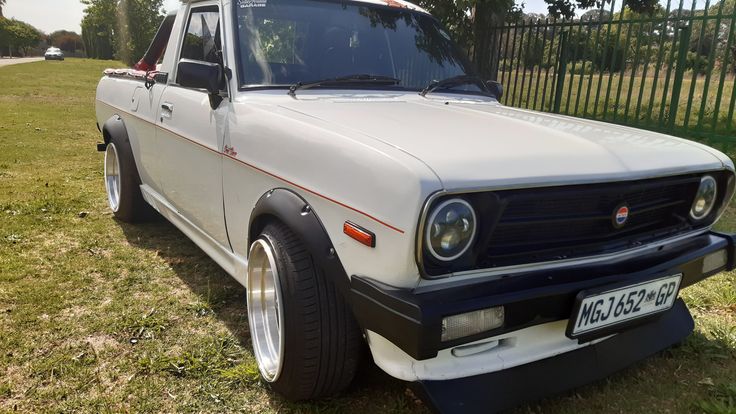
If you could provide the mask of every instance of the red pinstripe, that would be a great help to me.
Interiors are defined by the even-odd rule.
[[[223,155],[227,158],[247,166],[262,173],[286,183],[314,195],[355,212],[360,214],[378,223],[399,233],[404,234],[404,231],[360,210],[303,186],[254,165],[211,148],[175,132],[172,130],[150,121],[137,115],[110,104],[97,100],[97,102],[136,118],[174,135],[189,142],[199,146],[207,150]]]

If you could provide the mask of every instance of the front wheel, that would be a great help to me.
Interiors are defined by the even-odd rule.
[[[273,223],[266,226],[260,236],[251,245],[248,263],[247,298],[248,313],[253,349],[262,378],[276,391],[291,400],[311,399],[335,394],[348,386],[355,374],[360,359],[361,347],[361,334],[347,304],[333,283],[313,261],[302,241],[286,226],[280,223]]]

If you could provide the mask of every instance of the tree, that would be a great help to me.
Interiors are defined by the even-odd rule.
[[[727,71],[730,64],[733,72],[736,72],[736,42],[731,41],[731,49],[727,50],[728,44],[728,37],[733,35],[732,30],[736,29],[736,22],[725,18],[720,21],[720,26],[716,27],[715,22],[706,26],[706,33],[703,38],[703,43],[707,43],[708,40],[713,41],[715,36],[716,47],[713,51],[715,57],[722,69]],[[725,16],[733,16],[736,5],[736,0],[722,0],[712,5],[708,11],[708,15],[713,16],[720,12]],[[696,52],[705,55],[702,45],[699,51],[696,44],[694,48],[692,40],[696,37],[691,37],[690,47],[690,51]],[[696,33],[696,28],[694,24],[692,33]],[[707,47],[707,52],[709,52],[712,44]],[[705,59],[709,59],[706,55]],[[697,36],[701,35],[698,32]]]
[[[690,43],[688,48],[687,65],[688,69],[692,69],[702,74],[706,72],[709,64],[714,64],[727,71],[730,65],[735,73],[736,71],[736,44],[731,40],[730,50],[726,49],[729,47],[728,41],[732,23],[730,17],[734,13],[735,0],[721,0],[711,4],[707,11],[708,16],[714,16],[720,13],[725,17],[718,22],[720,26],[716,26],[716,21],[712,19],[708,20],[704,19],[693,21],[691,29]],[[705,15],[706,10],[695,10],[694,15],[699,17]]]
[[[72,53],[81,48],[83,44],[81,36],[74,31],[58,30],[48,35],[47,42],[50,46],[58,47],[64,51]]]
[[[493,31],[493,27],[502,25],[509,16],[518,17],[519,10],[515,5],[513,0],[420,0],[418,4],[426,9],[442,22],[445,27],[453,34],[453,38],[467,53],[481,75],[495,80],[498,69],[498,58],[497,53],[500,37],[499,31]]]
[[[595,9],[589,10],[584,13],[580,16],[580,20],[584,22],[607,22],[611,18],[611,14],[608,10]]]
[[[6,0],[0,0],[0,18],[4,17],[3,12],[2,10],[6,2]]]
[[[600,10],[605,3],[611,3],[611,0],[544,0],[548,5],[548,10],[551,16],[555,18],[562,17],[572,19],[575,15],[575,9],[586,9],[595,8]],[[626,6],[632,11],[637,13],[652,14],[657,11],[659,4],[658,0],[625,0]]]
[[[86,52],[88,57],[99,59],[113,59],[115,52],[116,18],[117,0],[81,0],[87,7],[84,12],[85,13],[81,23],[82,31],[82,37]]]
[[[25,55],[29,47],[37,46],[43,37],[41,32],[30,24],[14,19],[7,19],[3,17],[0,20],[0,44],[3,50],[8,50],[12,56],[14,50],[19,51]]]
[[[117,58],[131,65],[141,58],[147,49],[165,15],[162,9],[163,0],[80,0],[87,6],[82,22],[82,36],[88,57],[103,59]]]
[[[10,21],[4,17],[0,17],[0,57],[7,51],[9,51],[12,57],[12,50],[10,44],[10,33],[8,30],[8,26],[10,25]]]
[[[544,64],[545,39],[531,36],[527,36],[524,42],[525,44],[522,50],[522,55],[524,67],[531,70],[536,66],[540,66]]]
[[[163,9],[163,0],[119,0],[118,7],[118,36],[117,41],[118,53],[117,58],[132,66],[144,55],[156,33],[161,23],[165,17],[165,12]]]

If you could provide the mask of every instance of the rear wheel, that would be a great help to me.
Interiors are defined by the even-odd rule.
[[[140,180],[130,146],[128,141],[112,136],[106,147],[104,162],[104,172],[106,193],[109,206],[117,219],[131,223],[143,221],[152,217],[153,211],[143,198],[140,188]]]
[[[112,211],[116,213],[119,209],[120,203],[120,190],[121,184],[119,156],[116,147],[113,143],[109,143],[106,148],[104,162],[104,168],[105,182],[108,204]]]
[[[280,223],[273,223],[266,226],[260,236],[251,246],[248,263],[247,300],[248,312],[253,349],[262,377],[276,391],[291,400],[302,400],[332,395],[346,388],[352,380],[360,361],[361,345],[361,334],[347,304],[334,285],[315,263],[300,239],[286,226]]]

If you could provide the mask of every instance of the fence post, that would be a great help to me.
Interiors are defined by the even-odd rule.
[[[560,113],[561,99],[565,81],[567,61],[567,44],[568,32],[564,30],[561,34],[560,45],[560,54],[558,64],[558,69],[555,90],[553,113]]]
[[[677,66],[673,83],[672,97],[671,97],[669,117],[669,126],[670,130],[673,130],[676,124],[676,118],[678,110],[680,94],[686,66],[687,54],[689,48],[691,31],[691,25],[688,25],[680,28],[680,34]],[[688,99],[692,99],[691,95]]]

